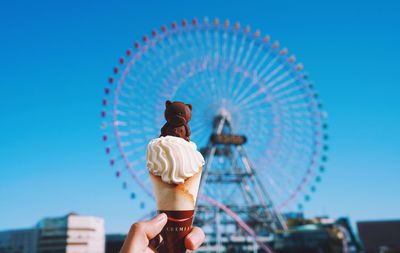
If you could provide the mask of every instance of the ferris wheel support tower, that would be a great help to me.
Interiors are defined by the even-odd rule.
[[[277,231],[283,230],[287,229],[284,219],[276,209],[267,191],[258,177],[257,172],[246,153],[244,146],[247,140],[246,136],[242,135],[235,135],[232,130],[229,114],[223,109],[222,112],[214,118],[213,134],[211,135],[207,146],[201,149],[206,161],[204,168],[200,189],[203,193],[209,195],[208,189],[222,189],[218,192],[212,191],[212,197],[216,200],[222,203],[241,217],[246,223],[250,225],[257,234],[266,236],[270,236]],[[195,223],[202,226],[209,226],[209,244],[214,244],[218,249],[222,248],[223,237],[228,237],[243,236],[246,234],[236,221],[229,217],[225,211],[210,203],[200,200],[196,217]],[[210,214],[215,217],[212,221],[209,218]]]

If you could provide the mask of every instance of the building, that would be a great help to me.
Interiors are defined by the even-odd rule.
[[[104,219],[91,216],[83,216],[72,213],[65,216],[49,218],[45,218],[38,222],[37,226],[31,228],[15,230],[0,231],[0,253],[105,253],[105,238]]]
[[[37,253],[105,253],[105,239],[104,222],[102,218],[90,216],[82,216],[74,213],[71,213],[63,217],[47,218],[40,221],[37,226],[39,230]]]
[[[340,218],[336,220],[325,217],[320,217],[312,219],[292,219],[287,222],[289,228],[287,231],[283,231],[277,234],[274,243],[274,248],[277,253],[295,253],[299,252],[316,253],[324,252],[335,253],[352,253],[361,252],[362,250],[358,240],[354,234],[347,218]]]
[[[400,220],[390,220],[386,221],[367,221],[357,222],[358,231],[360,238],[364,245],[366,253],[379,253],[383,252],[398,253],[400,252]]]
[[[278,235],[275,241],[274,248],[278,253],[288,253],[305,252],[314,253],[323,252],[340,253],[344,253],[342,244],[342,240],[336,236],[333,236],[331,231],[320,224],[308,224],[293,228],[288,231]]]
[[[0,253],[36,253],[38,236],[38,230],[35,228],[30,228],[28,229],[20,229],[4,231],[0,231]]]
[[[120,234],[108,234],[110,235],[106,235],[106,253],[119,253],[119,252],[123,245],[126,235]]]

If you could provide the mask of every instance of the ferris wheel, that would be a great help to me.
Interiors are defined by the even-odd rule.
[[[257,30],[252,32],[249,26],[242,26],[238,23],[231,24],[228,20],[221,22],[217,19],[210,21],[206,18],[200,21],[194,18],[190,23],[184,20],[180,24],[172,23],[170,27],[164,26],[146,35],[121,57],[105,87],[102,113],[104,134],[102,138],[105,143],[110,165],[115,169],[116,176],[123,179],[123,187],[128,188],[133,185],[131,196],[135,198],[141,193],[152,195],[145,158],[147,144],[150,140],[159,136],[159,131],[165,120],[163,116],[165,100],[183,101],[192,104],[193,110],[191,125],[192,134],[191,139],[200,147],[206,147],[215,130],[215,118],[222,115],[228,122],[231,132],[246,135],[246,153],[277,212],[303,207],[301,202],[310,200],[310,193],[315,191],[325,167],[328,135],[327,134],[326,114],[312,85],[304,73],[302,63],[297,63],[294,55],[289,55],[287,48],[281,48],[278,41],[273,41],[268,35],[264,36]],[[222,190],[213,188],[205,183],[202,198],[235,217],[235,212],[213,197],[213,193]],[[247,231],[252,233],[251,225],[241,224],[248,227]],[[235,220],[241,222],[240,217]]]

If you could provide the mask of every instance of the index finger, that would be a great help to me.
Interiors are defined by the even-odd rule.
[[[195,250],[199,248],[204,241],[205,239],[205,235],[202,229],[198,227],[193,227],[192,231],[186,236],[185,241],[185,247],[190,250]]]

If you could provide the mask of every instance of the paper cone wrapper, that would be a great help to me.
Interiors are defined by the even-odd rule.
[[[157,251],[161,253],[184,253],[186,250],[184,244],[184,239],[191,230],[194,216],[194,211],[201,178],[202,169],[200,168],[199,172],[191,177],[185,180],[185,182],[181,184],[170,184],[163,182],[159,176],[155,176],[150,173],[150,175],[153,185],[154,193],[159,213],[166,213],[168,217],[167,223],[161,233],[163,240],[163,244]]]

